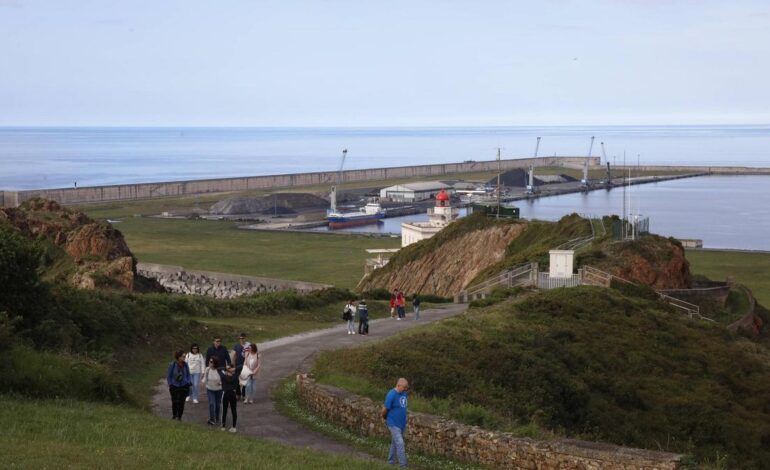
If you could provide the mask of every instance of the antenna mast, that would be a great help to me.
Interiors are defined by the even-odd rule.
[[[497,164],[498,168],[497,181],[497,214],[496,218],[500,218],[500,211],[501,189],[500,183],[501,171],[501,154],[499,146],[497,149]]]
[[[347,153],[347,149],[343,149],[342,154],[342,158],[337,172],[335,184],[332,187],[330,197],[330,212],[336,212],[336,205],[337,187],[341,184],[342,176],[342,172],[344,165]]]

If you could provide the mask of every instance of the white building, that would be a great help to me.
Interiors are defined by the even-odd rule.
[[[421,182],[396,185],[384,188],[380,192],[380,198],[398,201],[412,202],[422,200],[429,199],[436,196],[442,189],[451,194],[455,191],[452,187],[439,181],[432,181],[430,182]]]
[[[456,219],[458,215],[457,209],[452,207],[450,203],[450,196],[445,190],[441,190],[435,197],[436,201],[436,206],[427,210],[430,218],[429,222],[425,223],[401,223],[402,247],[430,238]]]

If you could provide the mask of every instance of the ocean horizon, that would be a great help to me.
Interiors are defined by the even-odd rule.
[[[0,189],[17,190],[86,186],[190,180],[338,170],[343,147],[349,150],[344,169],[354,169],[457,162],[468,160],[494,160],[499,147],[503,158],[526,158],[534,155],[537,136],[541,138],[538,156],[588,156],[591,136],[597,137],[590,155],[603,157],[601,143],[605,143],[607,161],[613,163],[644,164],[770,167],[770,129],[769,125],[676,125],[461,127],[0,127]]]

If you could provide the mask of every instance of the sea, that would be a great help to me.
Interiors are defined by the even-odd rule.
[[[499,147],[503,158],[533,157],[537,137],[541,137],[538,156],[573,156],[602,155],[601,142],[611,163],[729,165],[770,167],[770,124],[735,126],[578,126],[544,127],[318,128],[106,128],[93,127],[65,128],[0,127],[0,189],[15,190],[102,185],[293,173],[313,171],[333,171],[339,169],[342,149],[349,149],[344,169],[354,169],[495,159]],[[592,135],[596,138],[592,149],[590,144]]]
[[[624,213],[623,201],[625,197],[628,216],[649,217],[650,232],[682,239],[701,239],[705,248],[770,251],[770,176],[719,176],[713,175],[665,181],[632,186],[627,188],[621,187],[516,201],[511,204],[519,207],[521,218],[555,221],[566,215],[575,213],[588,217],[597,217]],[[353,227],[343,230],[351,232],[400,235],[400,223],[405,222],[424,222],[428,220],[427,213],[385,219],[381,224]],[[460,216],[466,215],[466,210],[460,209]],[[316,229],[320,231],[329,230],[325,227]]]
[[[282,128],[0,127],[0,191],[184,180],[338,170],[343,149],[349,149],[344,169],[354,169],[495,159],[498,147],[503,158],[532,157],[539,136],[538,156],[600,156],[609,163],[770,167],[770,125],[484,127]],[[711,176],[635,186],[630,191],[633,211],[650,217],[651,231],[669,236],[704,239],[705,247],[770,250],[770,176]],[[572,212],[594,215],[622,212],[621,189],[519,201],[523,217],[553,220]],[[376,230],[392,233],[400,232],[400,219],[392,219]],[[417,220],[421,216],[406,216],[407,220]]]

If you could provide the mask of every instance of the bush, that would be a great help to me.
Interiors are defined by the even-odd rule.
[[[0,384],[0,392],[40,398],[71,398],[89,401],[125,403],[128,398],[125,388],[115,376],[105,367],[89,360],[82,360],[66,354],[54,354],[16,344],[5,356],[0,365],[0,373],[4,377]]]

